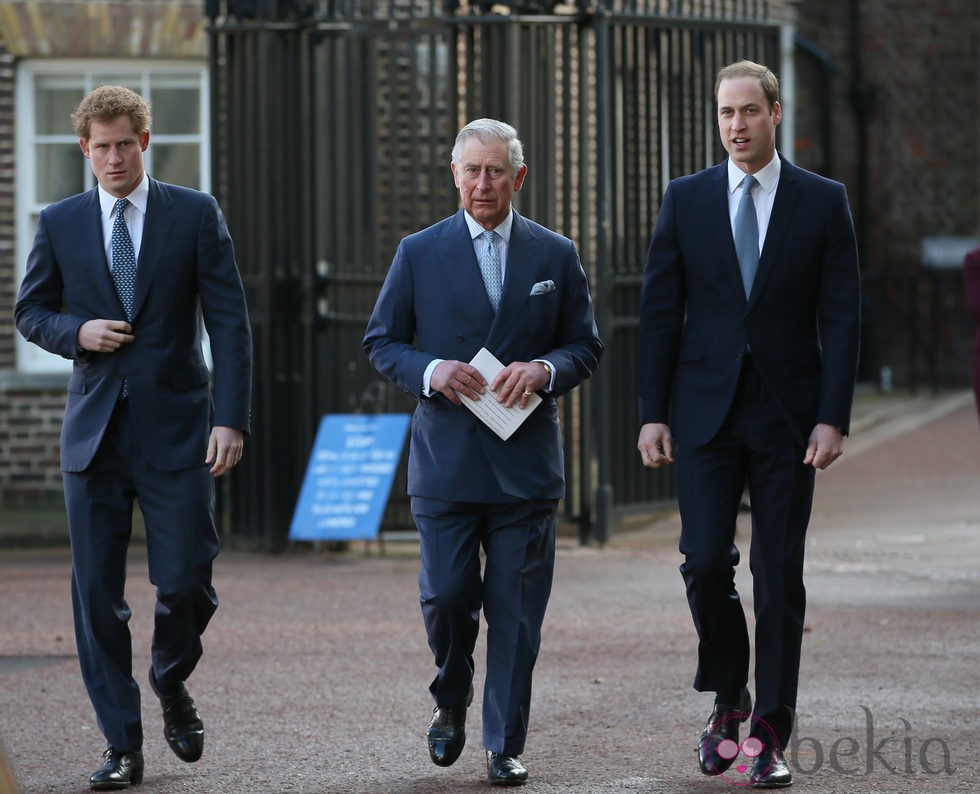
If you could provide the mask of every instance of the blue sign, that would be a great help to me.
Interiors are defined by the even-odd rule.
[[[377,535],[403,448],[410,416],[399,414],[357,415],[327,415],[321,420],[290,528],[289,539],[306,541],[372,539]]]

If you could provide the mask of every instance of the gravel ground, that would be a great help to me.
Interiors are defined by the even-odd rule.
[[[807,562],[808,609],[797,730],[788,758],[799,792],[980,792],[980,630],[980,432],[972,400],[958,394],[952,400],[923,402],[879,417],[869,410],[840,461],[818,477]],[[140,792],[279,792],[381,794],[488,792],[481,748],[479,707],[469,713],[469,743],[454,767],[440,770],[429,762],[423,736],[432,707],[426,688],[434,672],[423,631],[417,597],[417,546],[388,542],[383,556],[374,544],[342,553],[222,554],[214,578],[222,603],[205,637],[205,656],[189,685],[207,725],[206,755],[195,765],[182,764],[165,745],[158,704],[144,685],[146,777]],[[745,785],[735,768],[723,779],[703,778],[693,751],[712,699],[691,689],[696,641],[677,567],[677,515],[669,514],[641,528],[620,532],[603,548],[580,547],[571,539],[560,542],[556,579],[536,675],[530,734],[525,755],[532,793],[673,792],[719,794]],[[21,792],[84,792],[104,746],[78,673],[69,605],[69,558],[64,548],[0,550],[0,739]],[[129,589],[136,670],[148,670],[153,594],[145,579],[145,557],[138,547],[131,553]],[[747,606],[751,599],[750,576],[743,562],[738,577]],[[483,645],[478,649],[477,703],[483,674]]]

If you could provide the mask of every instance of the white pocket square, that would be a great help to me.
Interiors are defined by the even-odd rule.
[[[530,292],[531,296],[546,294],[555,290],[555,284],[553,280],[545,280],[547,281],[538,282],[534,284]]]

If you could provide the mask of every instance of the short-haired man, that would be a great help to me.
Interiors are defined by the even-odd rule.
[[[805,607],[803,576],[804,541],[817,469],[825,469],[841,454],[850,416],[859,350],[859,275],[856,242],[844,186],[794,166],[777,154],[775,136],[781,117],[778,79],[768,67],[745,60],[721,69],[715,87],[719,134],[729,157],[720,165],[670,182],[664,196],[646,263],[640,309],[638,379],[641,430],[637,442],[643,465],[654,468],[676,461],[681,528],[682,574],[699,639],[696,690],[715,692],[715,704],[698,746],[701,772],[722,775],[737,757],[739,723],[752,716],[750,735],[757,740],[749,780],[756,787],[783,787],[793,780],[782,755],[793,728]],[[748,690],[749,636],[733,577],[740,556],[734,542],[740,499],[747,484],[752,511],[751,564],[754,584],[756,700],[754,710]]]
[[[526,175],[522,146],[512,125],[480,118],[465,126],[456,139],[451,166],[462,207],[456,214],[400,242],[367,328],[363,344],[374,367],[419,401],[412,422],[408,480],[413,516],[420,535],[422,565],[419,580],[423,617],[438,671],[429,689],[436,704],[427,735],[431,760],[440,767],[454,764],[464,747],[466,712],[473,694],[474,652],[481,606],[487,622],[487,667],[483,698],[483,735],[489,782],[496,785],[522,785],[529,775],[521,760],[528,728],[532,675],[553,578],[557,504],[564,492],[562,446],[556,399],[593,373],[602,351],[585,274],[572,241],[522,217],[510,206]],[[462,405],[459,395],[523,407],[536,392],[543,400],[506,442]],[[490,384],[469,362],[483,346],[506,365]],[[481,545],[487,560],[481,577]]]
[[[213,197],[152,179],[144,172],[143,155],[149,144],[150,109],[143,97],[122,86],[101,86],[86,96],[72,115],[76,133],[97,181],[96,188],[53,204],[42,211],[15,310],[17,328],[25,338],[48,351],[73,360],[61,438],[61,461],[72,551],[72,593],[76,638],[82,675],[108,746],[103,766],[90,777],[91,789],[117,789],[139,784],[144,776],[140,690],[133,676],[129,611],[124,592],[134,499],[138,500],[144,520],[150,579],[157,591],[149,682],[162,702],[165,738],[178,757],[190,763],[201,758],[204,740],[204,724],[184,684],[202,655],[201,636],[218,604],[210,575],[220,544],[214,520],[214,478],[238,464],[249,427],[251,376],[251,336],[243,289],[226,223]],[[213,383],[201,348],[200,313],[209,336],[214,364]]]

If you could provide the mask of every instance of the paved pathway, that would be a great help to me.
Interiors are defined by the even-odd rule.
[[[866,410],[841,460],[819,476],[806,565],[809,597],[797,739],[789,754],[797,792],[980,792],[980,430],[971,400],[960,394],[941,399],[925,398],[878,415]],[[480,749],[479,708],[471,711],[468,746],[455,766],[440,770],[429,763],[423,736],[431,706],[426,687],[433,673],[416,598],[417,549],[411,545],[389,543],[383,558],[374,547],[341,555],[227,553],[218,558],[216,584],[222,604],[205,638],[206,654],[190,685],[208,726],[205,756],[194,766],[180,763],[165,746],[157,704],[144,685],[146,779],[139,792],[273,792],[395,794],[488,792]],[[530,737],[524,758],[532,775],[527,792],[673,792],[722,794],[745,781],[702,778],[693,749],[711,699],[690,689],[696,644],[678,570],[674,513],[641,530],[618,534],[603,550],[563,542],[536,677]],[[67,552],[57,549],[5,549],[0,555],[0,737],[22,792],[83,792],[104,746],[79,678],[70,617]],[[138,548],[131,556],[129,598],[140,683],[148,664],[153,592],[145,582],[145,558]],[[750,574],[740,569],[740,586],[750,602]],[[477,656],[479,681],[483,671],[482,644]]]

